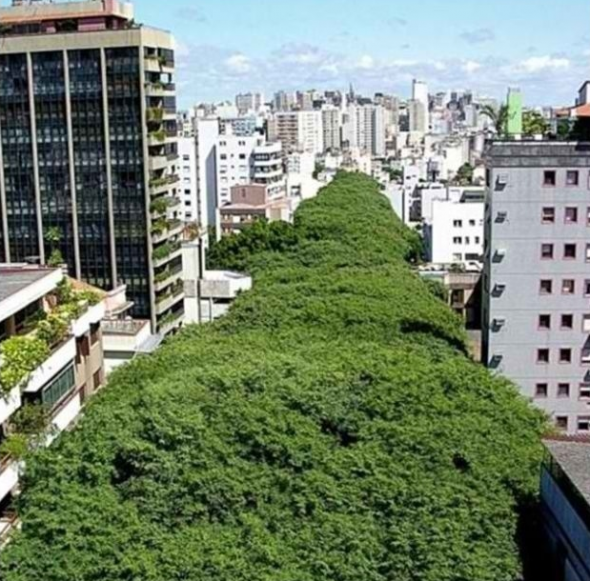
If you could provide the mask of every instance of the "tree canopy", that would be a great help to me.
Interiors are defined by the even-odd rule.
[[[406,264],[414,249],[416,236],[399,222],[374,181],[360,175],[339,175],[316,199],[301,204],[293,229],[283,226],[288,244],[258,244],[237,259],[254,275],[255,289],[241,296],[225,319],[212,325],[187,328],[150,357],[141,358],[114,373],[108,387],[91,402],[77,429],[62,436],[52,448],[29,458],[19,505],[23,526],[0,557],[0,577],[5,581],[393,581],[514,581],[521,567],[516,539],[518,505],[536,493],[541,450],[539,440],[547,425],[508,381],[495,378],[468,358],[461,322]],[[234,265],[237,253],[229,246],[215,258],[218,266]]]

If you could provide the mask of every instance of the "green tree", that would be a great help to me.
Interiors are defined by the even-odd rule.
[[[470,163],[466,163],[460,167],[455,177],[454,182],[461,186],[473,185],[474,168]]]
[[[546,119],[539,113],[535,111],[526,111],[523,115],[523,132],[525,136],[530,137],[538,135],[546,135],[549,131],[549,125]]]
[[[506,137],[508,126],[508,121],[509,109],[507,104],[503,104],[498,107],[494,107],[490,105],[483,106],[481,110],[481,114],[489,118],[492,122],[495,131],[499,137]]]

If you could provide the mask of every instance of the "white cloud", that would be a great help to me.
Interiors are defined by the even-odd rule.
[[[250,59],[246,56],[242,54],[238,53],[232,55],[225,60],[225,66],[232,72],[238,74],[245,74],[251,71],[251,67],[252,68]]]
[[[367,70],[372,69],[375,67],[375,61],[373,57],[369,55],[363,55],[359,60],[357,65],[359,68]]]
[[[466,62],[462,65],[462,70],[468,74],[472,74],[476,72],[482,68],[481,64],[475,61],[470,60]]]
[[[540,56],[538,57],[532,57],[521,62],[520,65],[526,72],[532,73],[536,73],[547,70],[553,70],[568,69],[571,63],[569,59],[562,57],[556,58],[549,56]]]

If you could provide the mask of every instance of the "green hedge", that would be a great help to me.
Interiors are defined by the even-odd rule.
[[[139,359],[115,373],[108,388],[92,402],[78,429],[27,463],[24,491],[18,504],[24,526],[0,557],[0,574],[4,581],[140,580],[259,581],[514,581],[521,569],[516,536],[519,509],[536,495],[541,452],[539,440],[547,425],[507,381],[496,379],[466,356],[464,333],[457,318],[415,275],[404,259],[417,255],[417,238],[398,222],[373,180],[345,174],[298,210],[295,229],[285,228],[283,246],[267,224],[251,240],[253,253],[239,253],[239,263],[255,275],[255,290],[240,297],[227,318],[211,326],[188,328],[151,357]],[[214,250],[219,267],[236,260],[233,244]]]

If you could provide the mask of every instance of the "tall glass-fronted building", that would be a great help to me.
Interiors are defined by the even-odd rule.
[[[49,3],[37,0],[13,0],[12,7],[0,8],[0,262],[36,261],[45,264],[63,258],[71,275],[109,291],[125,283],[135,317],[151,319],[154,331],[166,333],[182,324],[183,308],[182,262],[180,243],[183,226],[178,219],[178,196],[175,77],[173,40],[170,34],[134,23],[132,5],[112,0]]]

